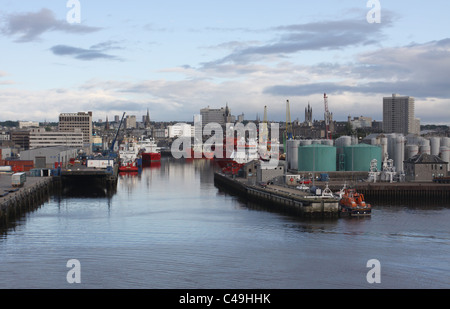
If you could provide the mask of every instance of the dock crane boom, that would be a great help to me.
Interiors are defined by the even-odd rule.
[[[324,93],[324,106],[325,114],[324,112],[325,127],[326,125],[325,131],[326,129],[325,136],[327,140],[331,139],[329,127],[330,123],[330,113],[328,107],[328,97],[326,93]]]
[[[126,112],[124,112],[121,120],[119,124],[118,131],[117,129],[116,135],[113,141],[112,142],[110,149],[110,153],[113,153],[114,149],[114,146],[118,137],[120,130],[122,124],[125,116]]]
[[[291,120],[290,107],[289,100],[287,100],[286,103],[286,140],[290,140],[293,139],[293,132]]]

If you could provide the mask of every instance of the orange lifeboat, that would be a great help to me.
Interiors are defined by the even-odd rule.
[[[345,189],[345,190],[340,200],[341,213],[350,215],[351,216],[367,216],[371,215],[371,205],[366,203],[363,194],[359,193],[354,189]]]

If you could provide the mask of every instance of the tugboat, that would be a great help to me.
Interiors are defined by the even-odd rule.
[[[364,195],[358,192],[354,189],[345,189],[341,197],[340,202],[341,210],[341,214],[348,215],[353,217],[362,216],[371,216],[371,205],[366,203],[364,199]]]

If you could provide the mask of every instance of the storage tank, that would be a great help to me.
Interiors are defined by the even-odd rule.
[[[378,162],[382,162],[382,147],[365,144],[359,144],[357,145],[346,146],[344,149],[345,161],[345,171],[369,171],[371,162],[375,158]]]
[[[287,156],[288,162],[288,168],[295,170],[299,169],[298,168],[298,148],[300,144],[300,140],[288,140],[287,142],[288,154],[288,158]]]
[[[422,153],[431,154],[430,143],[430,141],[426,139],[424,139],[420,142],[420,146],[419,149],[420,153]]]
[[[298,151],[298,171],[328,172],[336,171],[336,147],[332,146],[325,145],[313,144],[314,145],[299,146]]]
[[[388,139],[386,138],[381,138],[380,142],[382,151],[382,156],[383,158],[382,157],[383,161],[388,154]]]
[[[441,140],[441,145],[439,146],[444,147],[450,147],[450,138],[448,137],[442,137]]]
[[[326,140],[322,140],[321,143],[323,145],[333,146],[334,142],[333,144],[333,140],[329,139],[324,139]]]
[[[406,154],[406,159],[408,159],[418,154],[419,152],[419,146],[417,145],[408,145],[406,146],[406,150],[407,156]]]
[[[450,147],[442,146],[440,148],[440,158],[444,161],[450,163],[450,151]],[[448,166],[448,170],[450,170],[450,164]]]
[[[400,135],[401,136],[397,136],[396,141],[395,147],[394,166],[396,167],[396,171],[399,172],[403,172],[404,170],[403,166],[403,162],[405,159],[405,145],[406,139],[404,136]]]
[[[310,140],[301,140],[300,143],[301,146],[311,145],[312,143],[312,141]]]
[[[352,141],[350,136],[342,136],[338,138],[337,138],[335,142],[337,154],[336,160],[337,170],[341,171],[345,171],[344,149],[344,147],[352,145]]]
[[[440,144],[441,138],[437,137],[433,137],[430,139],[431,155],[433,155],[438,156],[439,154]]]

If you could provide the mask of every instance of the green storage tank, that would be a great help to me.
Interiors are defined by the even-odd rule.
[[[382,151],[381,147],[372,145],[364,144],[358,144],[344,147],[344,153],[345,171],[369,171],[370,167],[370,164],[373,159],[377,159],[379,168],[382,161]]]
[[[328,172],[336,171],[336,148],[333,146],[317,144],[299,146],[298,151],[298,171]]]

